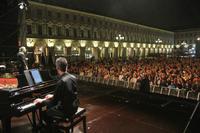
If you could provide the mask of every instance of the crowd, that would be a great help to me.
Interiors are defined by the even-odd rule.
[[[147,77],[150,83],[150,85],[157,85],[163,87],[167,87],[173,89],[182,89],[191,90],[196,92],[200,92],[200,59],[198,58],[158,58],[154,59],[132,60],[124,61],[118,61],[106,60],[92,61],[94,62],[88,61],[72,63],[69,68],[69,72],[77,74],[81,76],[94,77],[100,77],[106,79],[104,80],[110,79],[114,80],[127,81],[130,83],[134,83],[135,84],[140,83],[143,77]]]

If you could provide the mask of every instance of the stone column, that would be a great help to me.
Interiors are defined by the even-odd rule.
[[[107,60],[109,58],[109,54],[108,49],[107,47],[103,49],[105,50],[104,53],[105,55],[104,56]]]
[[[80,47],[80,58],[81,60],[85,60],[85,47]]]
[[[114,48],[114,59],[117,60],[118,58],[118,48]]]
[[[66,54],[67,56],[71,56],[71,47],[66,47]]]
[[[92,53],[92,54],[95,58],[96,61],[99,57],[99,55],[98,48],[93,48]]]
[[[126,60],[126,48],[122,48],[122,59],[125,60]]]

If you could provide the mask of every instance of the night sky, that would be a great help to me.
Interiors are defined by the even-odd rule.
[[[68,8],[75,9],[87,12],[89,12],[101,15],[120,19],[125,20],[136,23],[159,28],[170,30],[175,30],[193,28],[200,28],[200,4],[199,0],[48,0],[49,2],[55,1],[60,5],[64,6]],[[48,1],[46,0],[42,0],[44,1]]]

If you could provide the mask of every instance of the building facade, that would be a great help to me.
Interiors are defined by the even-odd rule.
[[[186,53],[195,55],[200,56],[200,29],[188,29],[186,30],[180,30],[175,32],[174,43],[175,41],[176,47],[174,48],[178,49],[180,49],[184,52],[185,51]]]
[[[174,32],[164,30],[141,25],[107,17],[79,11],[68,9],[61,7],[46,4],[37,2],[29,1],[29,8],[26,12],[24,26],[26,30],[25,42],[22,44],[27,46],[29,50],[34,52],[36,56],[36,62],[38,62],[42,54],[47,58],[51,56],[56,58],[56,56],[64,56],[74,58],[85,59],[93,57],[96,59],[103,58],[111,58],[115,59],[120,58],[124,59],[136,57],[140,58],[145,57],[156,54],[167,54],[169,55],[173,53],[174,45]]]

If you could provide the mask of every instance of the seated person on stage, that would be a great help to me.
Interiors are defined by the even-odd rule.
[[[76,77],[72,75],[67,72],[67,68],[68,64],[66,59],[62,57],[61,57],[56,60],[56,69],[60,79],[59,80],[57,83],[57,85],[53,95],[49,94],[50,95],[46,95],[45,99],[49,99],[50,103],[49,101],[47,107],[48,108],[45,114],[47,122],[50,124],[52,118],[66,118],[70,119],[76,112],[78,108],[79,102],[78,98],[77,97],[77,81]],[[43,101],[42,99],[37,99],[33,102],[38,103],[39,103]]]

